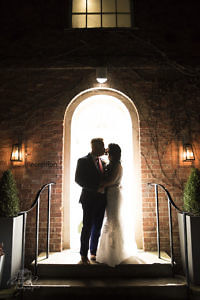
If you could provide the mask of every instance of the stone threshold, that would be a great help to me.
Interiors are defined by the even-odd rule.
[[[44,252],[39,254],[38,261],[38,265],[49,264],[63,265],[70,264],[68,265],[78,264],[80,261],[80,255],[78,250],[69,249],[58,252],[50,252],[49,256],[50,257],[46,258],[46,254]],[[166,252],[161,252],[161,258],[158,258],[158,253],[155,251],[150,252],[146,252],[142,250],[136,250],[138,251],[121,263],[121,265],[128,264],[168,264],[172,263],[170,258]],[[34,260],[33,263],[31,264],[34,264]]]

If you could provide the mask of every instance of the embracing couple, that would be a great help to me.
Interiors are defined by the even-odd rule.
[[[112,143],[108,145],[108,149],[105,150],[103,138],[95,138],[91,140],[91,152],[86,156],[79,159],[77,165],[75,177],[75,180],[82,188],[80,199],[83,211],[83,225],[81,235],[81,244],[80,251],[81,259],[80,263],[85,265],[90,264],[90,261],[95,261],[106,264],[113,267],[121,263],[127,257],[124,251],[122,229],[120,218],[120,207],[122,199],[120,189],[120,184],[122,176],[121,155],[121,150],[118,144]],[[109,162],[107,165],[100,157],[106,153],[108,156]],[[106,218],[101,235],[101,230],[105,214]],[[90,251],[90,260],[88,258],[88,251]]]

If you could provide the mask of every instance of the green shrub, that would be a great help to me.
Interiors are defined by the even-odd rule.
[[[184,206],[184,210],[194,215],[200,215],[200,171],[196,168],[192,168],[191,171],[190,175],[185,186],[184,191],[183,198]]]
[[[17,215],[19,211],[19,201],[17,188],[15,180],[11,171],[12,170],[8,170],[4,172],[2,177],[0,181],[0,216],[3,217],[13,217]]]

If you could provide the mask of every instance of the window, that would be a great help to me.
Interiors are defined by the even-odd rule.
[[[131,13],[132,9],[131,4],[132,0],[73,0],[72,5],[72,28],[101,28],[101,27],[105,28],[114,27],[131,27],[132,22],[131,17]]]

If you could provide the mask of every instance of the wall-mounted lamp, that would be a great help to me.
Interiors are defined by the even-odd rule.
[[[22,161],[22,145],[18,143],[19,144],[14,144],[12,147],[11,157],[10,160],[13,161]]]
[[[191,144],[184,144],[183,147],[183,161],[190,161],[195,160],[194,152]]]
[[[107,68],[103,67],[100,67],[96,69],[96,78],[97,82],[102,84],[106,82],[107,80]]]

